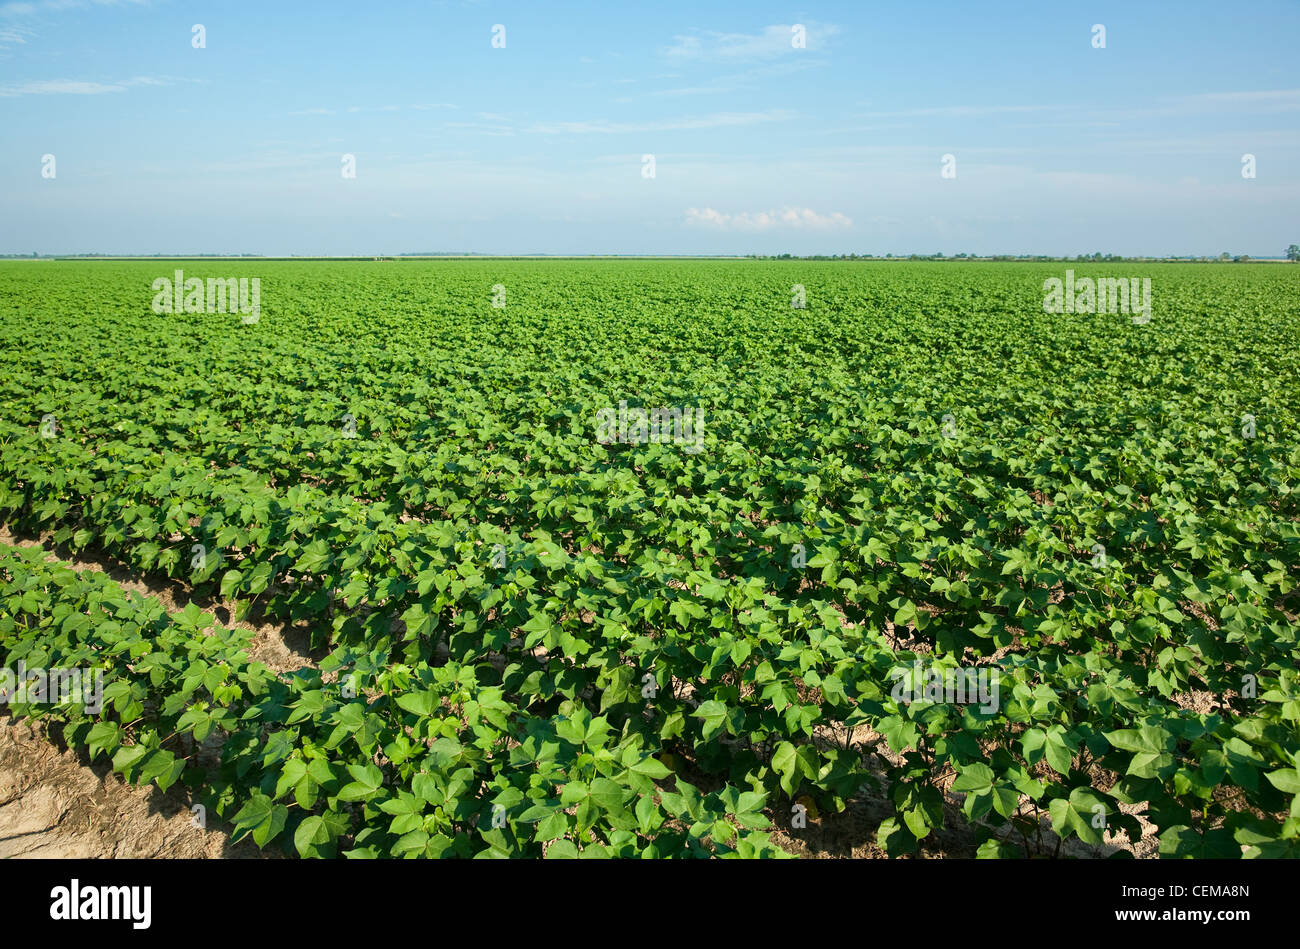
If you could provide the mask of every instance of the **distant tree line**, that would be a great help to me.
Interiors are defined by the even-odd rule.
[[[1186,262],[1249,262],[1252,258],[1248,255],[1233,255],[1225,251],[1216,257],[1180,255],[1169,255],[1164,257],[1130,256],[1096,252],[1090,255],[1081,254],[1074,257],[1042,255],[1014,255],[1010,254],[982,255],[962,253],[947,257],[943,253],[898,255],[887,253],[883,255],[853,253],[826,255],[795,255],[788,253],[776,255],[750,254],[744,256],[748,259],[777,260],[979,260],[1006,261],[1073,262],[1173,261]],[[259,258],[265,255],[250,253],[228,254],[199,253],[195,254],[115,254],[93,253],[65,254],[33,254],[0,254],[0,259],[145,257],[160,258],[229,258],[234,257]],[[381,255],[373,260],[407,257],[474,256],[514,256],[510,255],[481,255],[470,252],[429,252],[420,254]],[[1285,250],[1286,260],[1300,263],[1300,245],[1292,243]],[[642,255],[584,255],[589,256],[619,256],[636,257]],[[360,256],[352,259],[366,259]]]
[[[776,255],[746,254],[748,259],[776,260],[895,260],[957,261],[966,260],[1053,262],[1121,262],[1129,261],[1210,262],[1248,262],[1253,259],[1248,255],[1235,255],[1225,252],[1217,256],[1168,255],[1164,257],[1132,256],[1096,252],[1092,254],[1081,254],[1074,257],[1065,256],[1000,254],[984,255],[961,253],[951,256],[938,253],[927,255],[918,254],[900,255],[889,253],[882,255],[869,254],[795,255],[788,253]],[[1285,251],[1286,258],[1291,261],[1300,261],[1300,245],[1292,244]]]

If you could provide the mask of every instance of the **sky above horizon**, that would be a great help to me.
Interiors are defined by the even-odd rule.
[[[657,2],[653,4],[452,2],[188,4],[163,0],[31,0],[0,3],[0,253],[140,253],[381,254],[441,252],[585,254],[972,253],[1279,256],[1300,238],[1299,3],[934,3],[906,5]],[[1094,47],[1094,24],[1105,26],[1105,48]],[[1255,178],[1242,177],[1246,154],[1254,156]],[[344,177],[344,155],[354,156],[355,177]]]

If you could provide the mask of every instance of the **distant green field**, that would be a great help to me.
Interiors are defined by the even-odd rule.
[[[160,603],[0,547],[0,665],[102,667],[104,711],[11,700],[11,711],[65,721],[64,737],[137,782],[182,783],[240,834],[308,856],[700,856],[808,853],[801,821],[825,820],[867,798],[893,810],[864,840],[889,854],[937,852],[937,830],[956,831],[982,857],[1055,853],[1058,834],[1097,854],[1138,840],[1138,813],[1157,827],[1161,856],[1300,856],[1300,595],[1300,266],[1258,265],[469,260],[358,262],[179,261],[0,262],[0,521],[65,558],[83,548],[310,631],[319,664],[289,676],[248,661],[246,634],[199,635],[215,620],[196,606],[169,619]],[[1149,278],[1151,314],[1044,312],[1045,280]],[[206,279],[258,279],[258,313],[210,312],[157,311],[155,279]],[[221,738],[220,761],[198,758],[187,741]]]

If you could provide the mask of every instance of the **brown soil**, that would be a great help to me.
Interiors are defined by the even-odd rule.
[[[164,794],[155,786],[137,787],[126,783],[103,758],[93,765],[61,744],[42,725],[0,714],[0,858],[19,857],[54,858],[126,857],[147,858],[259,857],[264,855],[249,839],[233,845],[226,830],[197,828],[184,789],[176,786]],[[193,595],[185,583],[148,580],[128,568],[90,553],[58,558],[37,539],[15,536],[6,525],[0,525],[0,543],[24,547],[44,546],[50,561],[58,559],[76,570],[104,572],[124,588],[158,598],[171,612],[179,612],[192,600],[227,627],[255,631],[250,656],[276,671],[289,671],[313,664],[301,632],[274,624],[233,621],[234,605]]]
[[[165,794],[152,785],[142,788],[127,785],[104,760],[90,766],[72,751],[58,747],[43,726],[0,715],[0,858],[188,858],[255,857],[262,855],[250,840],[231,845],[227,833],[199,828],[183,791],[174,788]]]

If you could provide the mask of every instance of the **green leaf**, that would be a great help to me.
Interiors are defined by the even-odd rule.
[[[92,762],[101,752],[111,754],[120,744],[121,739],[120,726],[114,722],[102,721],[94,724],[87,735],[87,748]]]
[[[255,791],[248,801],[234,817],[234,839],[240,839],[251,831],[253,839],[259,847],[263,847],[283,829],[288,813],[286,806],[275,804],[265,795]]]
[[[576,846],[570,841],[566,839],[556,840],[548,846],[545,855],[545,859],[575,859],[579,858],[579,852]]]
[[[1056,798],[1049,803],[1049,813],[1053,830],[1064,838],[1073,833],[1088,844],[1100,844],[1112,809],[1106,800],[1090,788],[1075,787],[1067,798]]]
[[[1292,794],[1300,794],[1300,772],[1295,768],[1267,772],[1265,776],[1278,790]]]
[[[356,765],[348,765],[347,770],[355,780],[339,789],[338,799],[345,801],[355,801],[367,799],[379,791],[383,782],[383,775],[381,770],[372,764],[362,766]]]
[[[709,700],[700,704],[692,716],[702,720],[704,724],[702,735],[705,741],[710,740],[727,723],[728,715],[727,706],[718,700]]]
[[[334,856],[336,837],[331,827],[322,817],[313,815],[302,821],[294,835],[294,843],[299,855],[308,858],[330,858]]]

